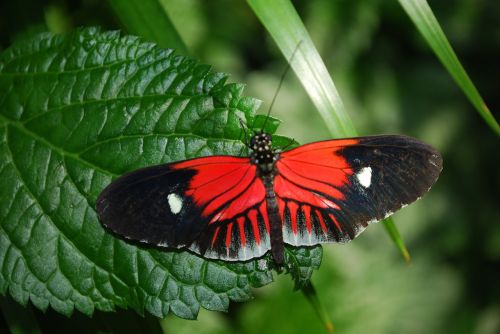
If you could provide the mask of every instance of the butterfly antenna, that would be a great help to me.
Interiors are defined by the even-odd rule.
[[[286,67],[281,76],[278,87],[275,94],[274,95],[267,113],[266,118],[262,127],[262,131],[264,130],[268,120],[270,116],[271,111],[279,92],[282,85],[285,77],[291,67],[290,64],[292,61],[302,42],[302,41],[303,40],[299,41],[291,55]]]

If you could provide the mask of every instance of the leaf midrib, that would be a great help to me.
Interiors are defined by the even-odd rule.
[[[220,138],[212,137],[206,137],[190,133],[176,133],[164,134],[160,133],[128,135],[122,135],[105,139],[95,143],[78,152],[70,152],[61,147],[55,145],[24,126],[24,122],[20,122],[15,120],[10,119],[1,114],[0,115],[0,121],[4,122],[3,126],[12,126],[27,135],[45,145],[62,156],[72,158],[84,165],[111,177],[115,178],[121,174],[118,174],[102,168],[87,160],[80,156],[92,148],[93,148],[103,144],[117,140],[133,138],[140,138],[155,137],[157,136],[165,138],[176,137],[184,137],[201,139],[209,141],[211,140],[216,141],[220,141],[233,143],[242,141],[235,139]]]
[[[130,286],[112,271],[110,271],[101,266],[92,259],[92,257],[83,252],[72,240],[68,238],[58,226],[53,217],[47,211],[39,201],[37,197],[27,185],[21,172],[15,163],[14,159],[10,159],[10,163],[28,195],[32,198],[33,202],[40,210],[42,214],[40,216],[44,215],[59,233],[57,239],[63,238],[69,244],[83,257],[95,267],[113,277],[119,282],[133,290],[137,289],[141,289],[146,295],[151,296],[148,291],[138,284]],[[73,288],[72,293],[73,295],[73,290],[77,291],[80,295],[95,301],[102,300],[110,300],[106,291],[102,291],[97,285],[93,285],[100,293],[100,298],[96,300],[89,294],[84,293],[74,286],[70,278],[65,275],[61,269],[56,269],[49,277],[47,281],[58,271],[61,273]],[[36,139],[41,138],[26,129],[15,125],[15,123],[7,119],[2,115],[0,115],[0,120],[5,121],[6,133],[5,137],[7,150],[12,158],[13,154],[9,145],[8,134],[8,125],[12,125],[26,134],[31,135]],[[170,269],[165,266],[152,254],[148,254],[150,258],[154,260],[157,266],[168,273]],[[204,285],[207,262],[204,262],[200,283]],[[45,283],[42,279],[36,276],[35,271],[31,268],[29,264],[25,263],[31,274],[40,282]],[[11,245],[16,248],[19,253],[24,254],[23,250],[9,238]],[[76,184],[68,173],[68,180],[78,189]],[[53,298],[65,302],[58,297],[48,290]],[[43,139],[41,140],[50,147],[54,147],[49,143]],[[95,211],[91,205],[87,205],[89,209]],[[135,253],[136,255],[143,250],[138,249]],[[74,154],[67,154],[65,155],[74,157]],[[70,297],[71,303],[76,303]],[[213,291],[219,296],[220,292]],[[177,301],[185,304],[181,299]],[[151,273],[150,271],[147,275],[148,277]],[[171,277],[177,281],[177,278]],[[229,292],[221,292],[226,294]],[[182,284],[188,284],[184,282]]]

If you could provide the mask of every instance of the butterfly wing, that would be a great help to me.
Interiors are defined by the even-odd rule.
[[[324,242],[345,242],[353,239],[370,223],[384,219],[397,210],[421,197],[436,181],[442,168],[442,159],[439,153],[428,145],[413,138],[402,136],[374,136],[324,141],[304,145],[281,154],[276,166],[279,174],[275,179],[275,191],[283,224],[284,242],[293,245],[312,245]]]
[[[271,248],[264,186],[257,174],[257,167],[250,163],[249,158],[214,156],[140,169],[117,179],[104,190],[99,197],[96,206],[100,221],[111,230],[126,238],[144,243],[173,248],[187,248],[208,258],[240,261],[262,256]],[[283,236],[286,243],[297,246],[317,244],[323,242],[344,242],[353,239],[371,222],[381,220],[400,208],[418,199],[436,180],[442,168],[442,159],[437,151],[416,139],[400,136],[373,136],[311,143],[283,153],[276,163],[277,174],[273,182],[283,226]]]
[[[140,169],[120,177],[112,183],[102,192],[97,201],[96,206],[100,221],[108,228],[123,237],[143,243],[172,248],[187,248],[208,258],[215,258],[227,260],[244,260],[261,256],[270,249],[269,232],[269,224],[266,218],[265,190],[261,180],[257,177],[256,168],[247,158],[224,156],[212,156]]]

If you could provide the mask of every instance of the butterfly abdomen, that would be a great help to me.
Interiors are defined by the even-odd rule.
[[[269,219],[270,229],[270,233],[271,253],[276,264],[279,266],[283,265],[284,261],[284,246],[282,225],[282,219],[280,215],[277,201],[276,196],[274,189],[274,175],[270,174],[262,177],[263,182],[266,190],[266,198],[267,212]]]
[[[284,251],[283,228],[283,221],[281,217],[274,187],[274,180],[277,173],[276,163],[279,158],[279,154],[272,149],[272,143],[271,136],[265,133],[258,133],[253,136],[249,147],[251,151],[251,162],[258,167],[258,175],[262,182],[265,188],[265,197],[267,212],[270,228],[269,232],[270,236],[271,254],[276,265],[280,266],[284,264]]]

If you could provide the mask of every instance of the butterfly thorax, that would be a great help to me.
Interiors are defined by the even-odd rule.
[[[257,165],[259,169],[260,175],[268,175],[273,173],[275,169],[275,164],[279,157],[279,154],[272,150],[272,142],[271,135],[261,132],[254,135],[251,140],[249,147],[251,151],[250,157],[252,164]]]

